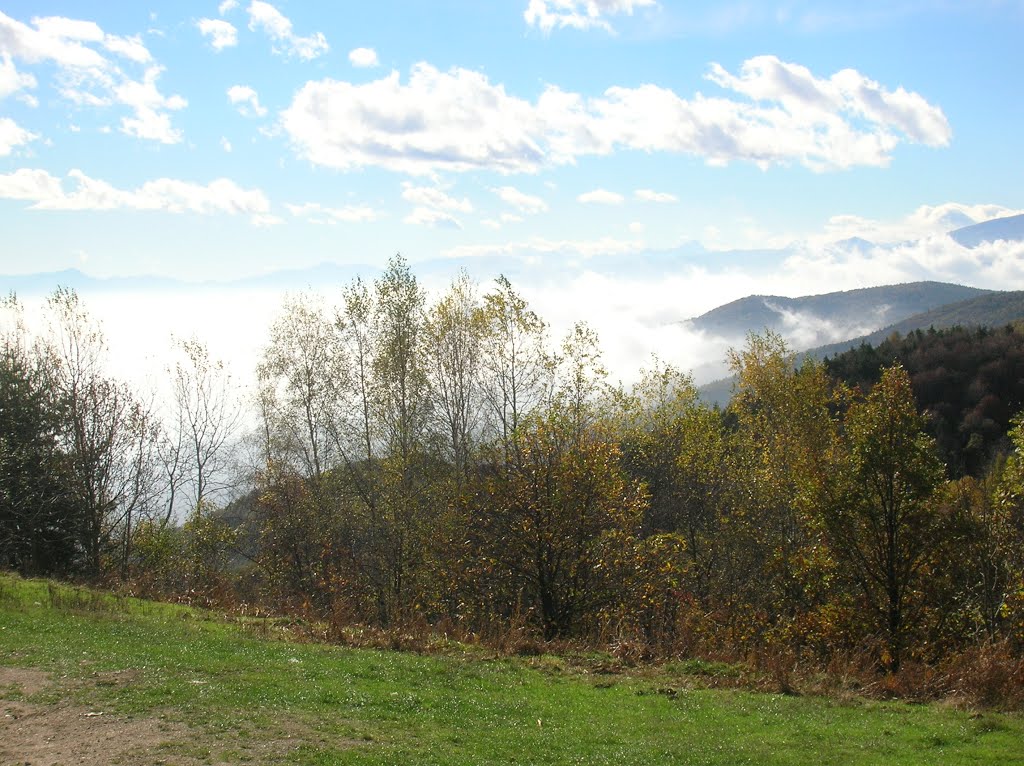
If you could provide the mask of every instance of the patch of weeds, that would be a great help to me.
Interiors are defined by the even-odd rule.
[[[742,676],[743,670],[740,666],[720,661],[710,661],[697,658],[667,663],[664,667],[665,671],[674,675],[696,676],[720,679],[737,679]]]
[[[63,586],[50,582],[47,585],[47,595],[51,608],[63,611],[82,613],[124,614],[128,612],[128,604],[125,596],[115,593],[108,593],[76,587]]]

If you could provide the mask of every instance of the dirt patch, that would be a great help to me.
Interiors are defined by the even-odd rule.
[[[1,701],[0,709],[0,764],[31,764],[35,766],[55,766],[72,763],[96,766],[120,762],[134,763],[144,756],[152,757],[166,751],[185,739],[186,729],[179,725],[152,719],[131,719],[65,703],[50,706],[27,703]],[[166,763],[192,763],[189,761],[167,759]]]
[[[36,669],[0,666],[0,698],[6,698],[8,692],[13,689],[15,693],[26,696],[31,696],[45,689],[50,683],[49,675],[44,672]]]
[[[156,715],[134,717],[114,714],[101,708],[92,708],[72,701],[73,686],[82,687],[65,679],[55,680],[42,671],[23,668],[0,667],[0,766],[66,766],[73,764],[84,766],[132,765],[142,763],[172,766],[221,766],[242,761],[254,765],[279,763],[293,750],[303,745],[323,746],[327,744],[313,729],[296,721],[280,719],[272,729],[242,738],[211,734]],[[134,682],[138,675],[133,671],[92,674],[87,683],[101,687],[120,687]],[[62,700],[54,704],[41,704],[29,700],[36,694],[53,692]],[[352,746],[365,743],[332,742],[332,746]]]

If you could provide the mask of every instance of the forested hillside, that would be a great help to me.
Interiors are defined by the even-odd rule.
[[[865,391],[877,383],[884,369],[894,364],[901,364],[909,374],[918,406],[925,416],[927,432],[935,438],[941,455],[951,474],[982,476],[994,458],[1008,451],[1011,420],[1024,406],[1024,336],[1018,327],[1008,325],[999,329],[955,327],[941,330],[914,331],[904,336],[895,335],[875,346],[865,344],[825,361],[825,368],[831,375]]]
[[[196,338],[181,344],[161,406],[106,374],[102,334],[75,293],[60,290],[50,298],[48,332],[29,334],[12,299],[0,357],[0,566],[26,573],[101,578],[164,597],[252,604],[321,621],[337,639],[355,624],[395,631],[428,625],[489,641],[512,635],[630,649],[640,656],[745,656],[755,652],[826,667],[858,656],[891,674],[906,664],[941,665],[994,642],[1014,653],[1024,645],[1024,427],[999,439],[1020,405],[1020,354],[1015,331],[915,335],[903,344],[824,364],[798,361],[778,335],[754,336],[728,356],[738,390],[725,412],[702,405],[689,375],[655,360],[632,388],[610,382],[595,332],[581,323],[559,341],[505,278],[482,292],[465,277],[432,299],[400,257],[375,282],[349,282],[333,306],[301,294],[287,299],[266,341],[254,395],[244,398],[223,367]],[[929,403],[922,416],[914,389]],[[1007,459],[990,460],[1001,445]]]

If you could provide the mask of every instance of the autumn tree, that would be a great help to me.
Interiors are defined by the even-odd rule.
[[[427,378],[432,402],[431,413],[443,457],[450,462],[459,481],[466,476],[475,440],[479,437],[482,405],[481,371],[485,316],[474,283],[463,272],[452,284],[446,294],[430,308],[424,323],[424,353]]]
[[[11,297],[2,306],[11,321],[0,340],[0,567],[15,569],[26,575],[69,574],[80,564],[82,521],[81,508],[69,491],[69,463],[60,446],[62,405],[50,384],[49,372],[30,340],[21,320],[21,306]]]
[[[548,401],[551,393],[554,363],[553,356],[547,348],[547,325],[528,305],[506,277],[500,276],[493,289],[484,295],[484,316],[486,327],[483,344],[482,366],[484,375],[483,392],[493,433],[498,435],[507,455],[514,450],[519,424],[525,417]]]
[[[156,469],[156,438],[158,427],[148,407],[135,397],[127,385],[106,376],[104,369],[106,342],[99,324],[90,316],[74,291],[58,289],[47,301],[51,325],[47,351],[52,372],[51,385],[63,404],[61,440],[70,462],[70,491],[83,512],[82,543],[86,570],[92,574],[99,574],[108,555],[116,556],[116,566],[123,571],[129,559],[133,530],[138,521],[152,512],[159,491]]]
[[[337,460],[337,434],[339,429],[341,392],[347,369],[342,356],[335,322],[327,317],[319,300],[309,294],[287,297],[282,313],[271,326],[270,339],[257,370],[258,396],[264,420],[265,446],[269,460],[286,462],[302,475],[318,481]]]
[[[478,567],[475,574],[477,586],[489,590],[494,604],[506,616],[522,611],[550,638],[578,633],[584,621],[614,600],[614,591],[620,584],[609,582],[602,570],[625,545],[622,538],[634,539],[638,535],[645,499],[644,493],[622,470],[619,450],[613,438],[597,425],[578,435],[572,419],[559,411],[547,410],[520,423],[517,461],[502,460],[503,446],[498,441],[490,468],[485,471],[469,501],[471,530]]]
[[[751,334],[744,349],[729,352],[730,367],[737,377],[736,390],[729,409],[737,424],[737,477],[744,500],[732,530],[748,536],[747,553],[756,553],[756,560],[747,562],[761,571],[747,597],[776,625],[776,632],[784,641],[815,630],[816,612],[830,600],[831,594],[824,591],[833,563],[825,545],[823,515],[827,496],[826,491],[839,443],[839,412],[843,406],[844,390],[835,390],[821,366],[808,359],[799,364],[780,336],[770,332],[760,336]]]
[[[649,493],[649,503],[644,522],[644,534],[650,536],[670,534],[680,537],[688,564],[687,580],[681,584],[706,607],[714,591],[719,599],[725,596],[721,587],[727,573],[721,560],[724,550],[720,522],[729,512],[735,480],[731,435],[726,431],[721,414],[702,403],[691,378],[676,368],[654,359],[652,365],[628,392],[620,392],[617,406],[624,465],[635,479],[643,481]]]
[[[944,473],[932,440],[923,433],[924,419],[918,414],[909,376],[901,366],[886,369],[865,400],[852,402],[845,420],[847,457],[838,480],[838,493],[827,517],[833,551],[857,585],[884,641],[883,664],[890,672],[899,668],[907,647],[908,630],[920,601],[914,595],[927,571],[928,560],[940,540],[939,518],[930,500]]]
[[[232,379],[223,362],[212,358],[206,346],[194,337],[176,343],[180,357],[168,371],[172,386],[172,407],[170,423],[165,427],[161,444],[161,455],[166,483],[166,504],[165,523],[172,518],[184,495],[184,516],[206,507],[209,499],[226,489],[233,441],[241,420],[241,409],[232,386]]]

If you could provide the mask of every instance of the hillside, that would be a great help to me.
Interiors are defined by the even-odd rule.
[[[744,763],[806,765],[823,763],[868,764],[884,761],[903,764],[954,763],[1024,764],[1019,745],[1024,729],[1020,716],[960,710],[952,706],[863,701],[838,703],[812,695],[786,695],[703,688],[747,672],[742,666],[686,660],[632,675],[612,658],[587,655],[582,666],[560,657],[503,658],[438,637],[433,652],[415,653],[349,648],[288,639],[302,620],[223,617],[208,612],[0,575],[0,707],[0,763],[71,763],[100,766],[112,763],[229,764],[320,766],[327,764],[565,764]]]
[[[816,359],[831,357],[862,345],[877,345],[894,335],[906,335],[916,330],[943,329],[959,326],[966,327],[1001,327],[1024,319],[1024,291],[1008,291],[1004,292],[989,292],[971,299],[954,303],[912,316],[860,337],[810,349],[806,353]]]
[[[792,298],[773,296],[750,296],[724,305],[686,322],[688,327],[716,336],[741,339],[749,332],[760,332],[767,328],[784,334],[798,326],[808,326],[825,331],[834,337],[848,329],[848,336],[860,336],[869,331],[942,306],[982,296],[990,291],[961,285],[936,282],[918,282]]]

